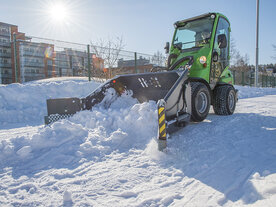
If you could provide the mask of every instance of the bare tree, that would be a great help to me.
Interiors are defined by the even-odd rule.
[[[276,53],[276,45],[272,44],[272,46],[275,52]],[[275,53],[275,56],[272,56],[273,59],[276,60],[276,55]]]
[[[156,51],[158,52],[154,53],[153,57],[150,59],[152,59],[152,63],[157,65],[158,66],[164,66],[166,59],[166,58],[160,51]]]
[[[115,67],[117,62],[119,58],[119,56],[125,46],[122,37],[116,37],[115,40],[109,38],[106,40],[101,39],[96,42],[91,42],[92,51],[91,52],[96,54],[96,56],[102,58],[104,61],[104,66],[108,68]]]
[[[234,38],[231,38],[230,41],[230,55],[231,59],[230,61],[230,65],[233,66],[237,63],[236,62],[237,57],[240,57],[239,51],[236,49],[236,42]]]
[[[239,50],[236,48],[236,44],[235,39],[232,38],[231,41],[230,51],[231,61],[231,68],[234,68],[235,70],[246,71],[250,69],[249,64],[249,58],[248,54],[245,54],[244,56],[240,54]]]
[[[244,57],[245,65],[249,65],[249,61],[250,59],[248,54],[246,53]]]

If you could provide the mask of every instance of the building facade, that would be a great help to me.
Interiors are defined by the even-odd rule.
[[[56,76],[88,76],[88,53],[85,51],[81,51],[75,50],[68,48],[64,48],[64,50],[55,52],[55,60]],[[95,56],[95,54],[90,53],[89,56],[90,57],[91,73],[92,76],[101,77],[101,76],[104,72],[104,60],[100,58]]]
[[[55,77],[54,51],[54,45],[47,44],[43,43],[36,43],[29,41],[23,40],[25,41],[18,41],[19,52],[18,56],[19,58],[18,67],[17,65],[19,72],[20,70],[20,80],[21,82],[25,82],[42,79],[46,78]]]
[[[12,25],[0,22],[0,84],[7,84],[12,83],[12,79],[11,52],[11,34],[12,28],[10,28],[15,26],[13,25]]]
[[[51,77],[55,76],[54,59],[54,46],[50,44],[43,43],[39,43],[31,42],[31,38],[25,36],[25,33],[18,32],[18,26],[0,22],[0,84],[8,84],[16,82],[20,83],[45,78]],[[13,39],[16,38],[16,41]]]
[[[125,67],[130,67],[135,66],[135,60],[129,60],[119,59],[118,62],[118,68]],[[150,64],[150,60],[147,59],[142,57],[141,55],[139,58],[139,59],[136,60],[136,65],[139,66],[146,65]]]
[[[149,64],[145,65],[140,65],[135,68],[135,66],[120,67],[108,69],[109,75],[108,79],[109,78],[112,78],[117,75],[133,74],[140,73],[150,73],[153,68],[153,64]]]
[[[87,72],[88,58],[87,52],[75,50],[73,50],[69,48],[64,48],[64,50],[62,51],[56,51],[55,54],[56,59],[55,57],[56,76],[87,76]]]
[[[90,75],[96,77],[105,78],[111,75],[111,71],[105,68],[104,67],[104,59],[101,58],[92,53],[88,54],[86,50],[82,51],[69,48],[65,48],[58,45],[49,44],[53,41],[45,40],[45,41],[50,43],[38,42],[27,36],[23,33],[18,31],[18,26],[0,22],[0,84],[20,83],[58,76],[88,76],[88,57],[90,60]],[[135,65],[134,60],[125,61],[121,59],[118,63],[119,67],[122,68],[131,67]],[[146,65],[149,61],[145,59],[141,58],[136,61],[139,66]]]

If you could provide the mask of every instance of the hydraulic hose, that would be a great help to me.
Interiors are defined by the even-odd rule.
[[[177,54],[173,54],[173,53],[169,55],[168,59],[167,63],[168,61],[168,66],[166,67],[170,68],[171,64],[169,63],[171,63],[171,59],[177,58],[178,55]]]
[[[183,62],[188,60],[190,62],[186,63],[190,66],[193,64],[194,60],[193,61],[193,56],[186,56],[182,58],[177,61],[172,65],[170,65],[172,66],[168,65],[168,70],[174,70],[177,66]],[[171,58],[176,58],[174,57],[175,55],[176,54],[171,54],[168,59],[168,64],[170,64]]]

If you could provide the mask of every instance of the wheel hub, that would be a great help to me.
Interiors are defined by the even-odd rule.
[[[229,108],[232,112],[233,109],[235,104],[235,96],[232,90],[229,94],[228,98],[228,102]]]
[[[207,107],[207,103],[208,99],[207,101],[207,96],[204,92],[200,92],[198,95],[197,102],[197,109],[199,113],[204,113],[206,111]]]

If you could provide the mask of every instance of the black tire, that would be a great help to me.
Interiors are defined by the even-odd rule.
[[[234,87],[230,85],[224,85],[220,86],[217,86],[214,91],[213,107],[215,114],[220,115],[231,115],[234,113],[236,105],[236,93]]]
[[[192,105],[192,109],[191,120],[195,122],[200,122],[204,120],[207,116],[209,112],[210,108],[210,94],[208,89],[206,85],[202,83],[198,82],[193,82],[191,83],[192,91],[192,101],[191,99]]]

